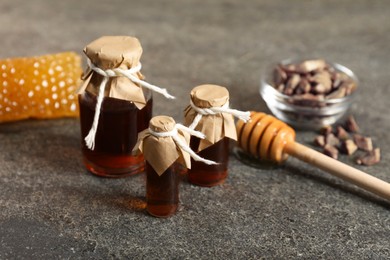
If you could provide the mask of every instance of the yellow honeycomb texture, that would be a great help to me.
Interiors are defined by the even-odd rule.
[[[82,73],[81,62],[81,57],[77,54],[73,52],[64,52],[55,54],[33,57],[13,58],[0,60],[0,123],[10,121],[33,118],[45,119],[63,117],[71,117],[78,116],[78,107],[77,96],[75,93],[81,82],[80,78]]]

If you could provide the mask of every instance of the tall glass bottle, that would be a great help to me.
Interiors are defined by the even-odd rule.
[[[148,123],[152,116],[153,99],[151,91],[142,87],[137,80],[145,79],[140,72],[140,59],[142,52],[142,48],[137,38],[122,36],[105,36],[94,41],[85,47],[84,52],[88,58],[88,71],[83,75],[84,83],[79,92],[80,120],[81,126],[82,148],[84,163],[87,169],[95,175],[107,177],[123,177],[141,172],[144,168],[144,159],[142,155],[133,155],[132,151],[137,140],[138,133],[148,127]],[[119,73],[124,71],[130,73],[131,77]]]
[[[191,168],[188,172],[188,179],[192,184],[209,187],[218,185],[224,182],[228,175],[229,147],[230,139],[237,140],[237,135],[233,115],[248,121],[250,113],[244,112],[229,108],[229,93],[227,89],[220,86],[207,84],[195,87],[191,92],[190,104],[185,110],[185,125],[192,129],[199,131],[205,134],[205,139],[200,139],[192,135],[190,143],[191,149],[197,152],[197,154],[203,158],[214,161],[218,164],[213,165],[209,165],[202,162],[191,160]]]
[[[135,151],[139,151],[144,154],[146,162],[146,190],[147,210],[149,214],[158,217],[168,217],[176,213],[179,202],[179,191],[180,169],[190,166],[190,156],[186,151],[182,150],[183,145],[188,146],[189,136],[181,131],[177,130],[177,126],[173,118],[166,116],[155,116],[150,121],[148,129],[140,133],[138,137],[138,142],[135,147]],[[180,143],[177,142],[178,138]]]
[[[106,97],[103,103],[97,131],[95,139],[95,146],[94,150],[89,149],[84,141],[84,139],[88,134],[92,125],[96,106],[96,97],[87,92],[79,95],[79,100],[82,142],[82,151],[86,168],[94,174],[105,177],[123,177],[135,174],[144,170],[144,159],[142,154],[136,155],[132,155],[132,150],[137,140],[137,133],[147,128],[148,122],[152,116],[152,109],[153,103],[151,91],[147,91],[146,96],[148,99],[146,106],[140,110],[131,102],[113,98]]]

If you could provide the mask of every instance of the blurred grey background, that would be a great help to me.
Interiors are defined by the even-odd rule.
[[[386,259],[390,257],[389,239],[390,231],[389,203],[293,158],[280,168],[256,169],[243,164],[231,155],[228,180],[222,186],[211,188],[198,188],[183,181],[180,192],[181,204],[179,212],[170,219],[158,219],[148,216],[144,209],[144,175],[123,179],[98,178],[86,172],[81,161],[79,124],[77,119],[37,120],[0,124],[0,259],[297,259]],[[283,59],[321,57],[344,65],[352,69],[360,80],[357,98],[351,110],[365,134],[372,136],[375,145],[381,147],[382,161],[373,167],[357,167],[353,159],[343,155],[341,160],[386,181],[390,181],[389,84],[390,5],[388,1],[349,0],[343,1],[272,1],[258,0],[236,1],[222,0],[200,1],[191,0],[141,1],[96,1],[1,0],[0,5],[0,58],[39,55],[73,50],[81,55],[84,45],[103,35],[128,35],[138,37],[143,45],[142,70],[148,82],[167,88],[178,97],[174,102],[155,95],[154,114],[169,114],[178,121],[182,121],[182,111],[187,104],[189,91],[198,84],[215,83],[230,89],[232,106],[244,110],[268,111],[258,92],[260,76],[269,65]],[[297,139],[310,147],[316,132],[299,131]]]

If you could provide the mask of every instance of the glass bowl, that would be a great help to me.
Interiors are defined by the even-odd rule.
[[[345,74],[348,78],[354,82],[356,86],[354,91],[348,95],[340,98],[332,98],[320,100],[305,100],[303,99],[297,100],[296,97],[284,94],[279,91],[273,86],[271,84],[273,73],[272,69],[268,71],[266,75],[262,78],[259,91],[261,96],[272,113],[281,120],[296,128],[303,129],[318,129],[324,126],[332,125],[344,116],[350,107],[355,97],[358,85],[358,80],[355,74],[345,66],[335,63],[326,62],[327,65],[336,71]],[[284,60],[278,64],[285,65],[298,63],[292,60]]]

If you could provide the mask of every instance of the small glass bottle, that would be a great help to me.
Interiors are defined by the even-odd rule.
[[[106,177],[124,177],[141,172],[144,168],[144,159],[142,155],[133,155],[132,150],[137,141],[138,133],[148,127],[148,123],[152,116],[153,99],[151,91],[143,87],[129,78],[121,75],[109,75],[110,70],[120,69],[131,72],[133,77],[140,80],[144,78],[140,71],[140,59],[142,48],[137,38],[122,36],[105,36],[94,41],[85,47],[84,52],[88,58],[89,67],[83,78],[85,81],[79,92],[80,119],[83,157],[86,168],[95,175]],[[94,129],[94,134],[91,135],[92,145],[85,141]],[[100,107],[97,106],[101,97]]]
[[[230,139],[237,140],[237,135],[233,116],[237,116],[244,120],[249,120],[250,113],[236,110],[229,108],[229,93],[227,89],[220,86],[207,84],[195,87],[191,92],[190,104],[185,111],[185,125],[192,129],[199,131],[205,134],[205,139],[200,139],[192,135],[190,143],[191,149],[197,152],[197,154],[203,158],[214,161],[218,164],[212,165],[208,165],[202,162],[191,160],[191,168],[188,172],[188,179],[190,183],[200,186],[210,187],[218,185],[224,182],[228,175],[229,145]]]
[[[212,187],[222,183],[227,178],[228,174],[229,148],[230,139],[224,136],[221,140],[205,149],[198,152],[198,155],[202,157],[216,162],[218,164],[212,165],[208,165],[202,162],[193,160],[191,162],[191,169],[187,171],[188,173],[188,180],[193,184],[200,186]],[[201,140],[197,137],[192,136],[190,141],[190,145],[191,149],[196,151],[199,146]]]
[[[148,129],[140,133],[138,137],[138,142],[135,147],[134,151],[141,151],[144,155],[146,162],[146,190],[147,210],[149,214],[158,217],[168,217],[176,213],[178,207],[179,199],[180,166],[190,167],[190,156],[186,151],[182,150],[182,143],[188,147],[189,136],[177,130],[177,126],[173,118],[166,116],[155,116],[150,121]],[[180,144],[176,141],[179,139],[181,140]]]
[[[146,187],[147,209],[148,213],[153,216],[160,217],[168,217],[176,213],[178,208],[179,200],[179,183],[180,179],[177,162],[173,164],[160,175],[158,174],[148,162],[146,162],[145,170],[146,172],[147,183]]]

